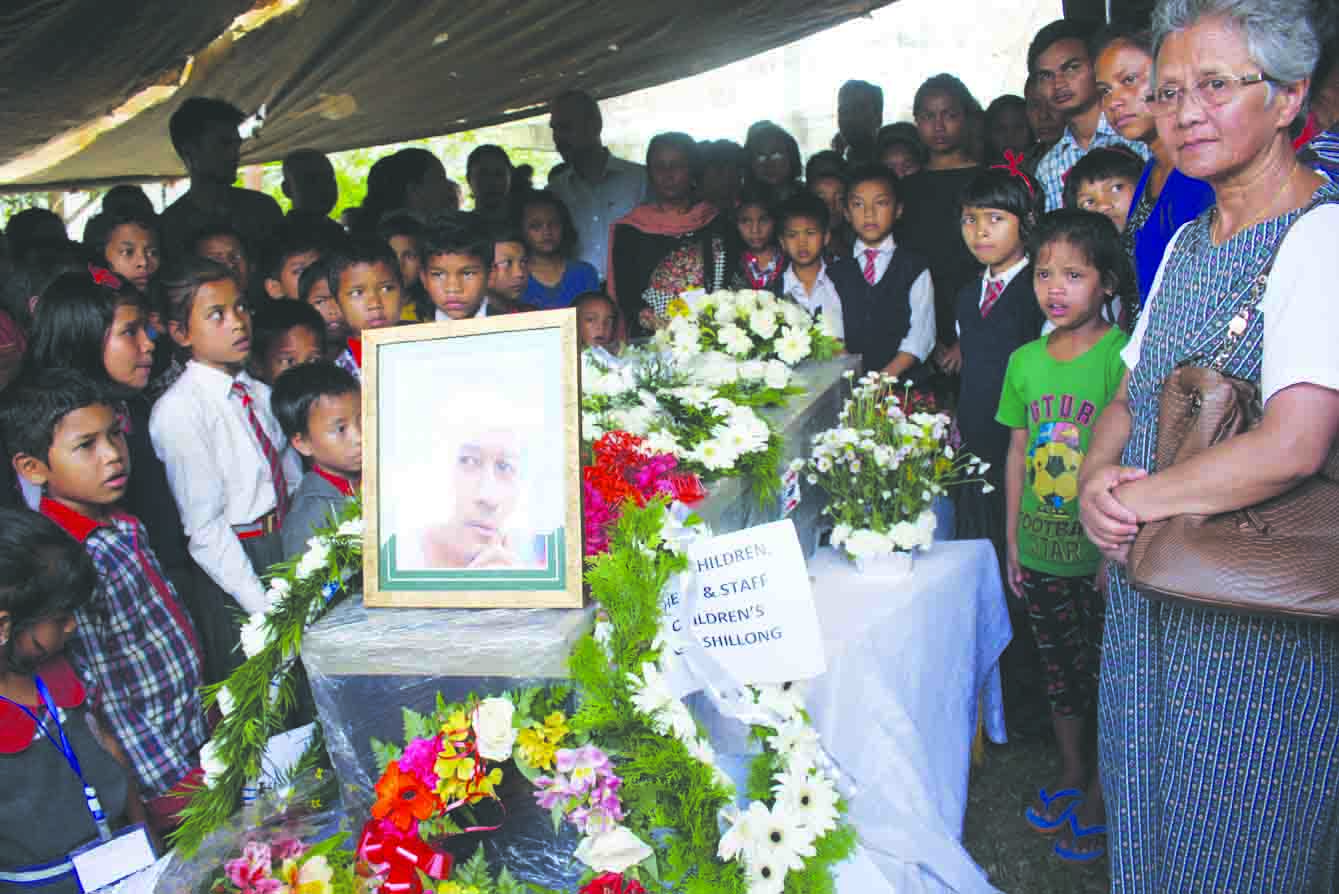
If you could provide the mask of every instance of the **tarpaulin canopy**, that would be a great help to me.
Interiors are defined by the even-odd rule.
[[[0,183],[11,189],[46,189],[179,176],[184,172],[168,138],[168,118],[185,98],[200,95],[227,99],[249,114],[263,109],[263,124],[243,148],[244,164],[272,161],[301,146],[329,152],[445,134],[532,115],[558,91],[579,86],[602,99],[682,78],[797,40],[893,1],[879,0],[815,3],[811,0],[596,0],[587,3],[544,0],[260,0],[32,0],[0,11],[0,84],[5,124],[0,134]]]

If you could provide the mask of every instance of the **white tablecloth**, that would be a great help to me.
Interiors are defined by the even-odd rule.
[[[929,552],[917,554],[911,579],[892,581],[859,574],[850,562],[831,548],[820,549],[808,563],[827,656],[828,671],[809,684],[807,702],[812,719],[830,753],[859,787],[851,804],[853,818],[868,856],[897,892],[989,892],[994,890],[960,843],[978,704],[983,705],[986,732],[996,743],[1006,740],[998,661],[1012,634],[994,550],[987,540],[937,543]]]

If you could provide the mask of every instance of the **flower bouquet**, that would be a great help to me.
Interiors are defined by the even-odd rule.
[[[269,839],[255,837],[242,847],[239,857],[226,861],[222,872],[208,887],[209,894],[333,894],[337,892],[364,892],[368,890],[367,879],[357,871],[354,855],[340,848],[345,836],[340,834],[310,846],[294,836],[282,835]]]
[[[622,503],[629,500],[642,507],[657,494],[664,494],[683,504],[698,502],[706,496],[700,480],[694,473],[677,470],[678,461],[672,454],[652,452],[646,448],[644,439],[620,430],[605,434],[592,445],[592,464],[582,467],[585,555],[598,555],[608,549],[607,529],[616,517]]]
[[[822,323],[818,323],[800,306],[763,291],[718,291],[709,293],[701,291],[688,292],[669,306],[670,324],[656,334],[655,345],[682,361],[704,354],[721,353],[739,362],[777,360],[790,368],[808,358],[828,359],[840,351],[840,343]]]
[[[840,547],[865,571],[885,566],[891,574],[909,571],[911,551],[932,546],[936,522],[932,502],[953,486],[980,480],[988,491],[990,487],[981,477],[989,466],[970,454],[958,452],[949,443],[951,420],[947,415],[909,409],[909,388],[899,386],[894,378],[876,372],[867,374],[853,384],[852,395],[844,405],[837,427],[814,435],[811,458],[794,462],[793,467],[805,473],[808,484],[817,484],[829,497],[824,511],[835,524],[830,542]]]

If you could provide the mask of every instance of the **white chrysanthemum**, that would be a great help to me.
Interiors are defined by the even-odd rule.
[[[768,360],[764,377],[765,384],[770,388],[783,389],[789,385],[792,373],[789,367],[784,363],[778,360]]]
[[[233,694],[226,684],[217,691],[215,703],[223,717],[229,716],[236,709],[236,700]]]
[[[807,332],[795,327],[789,327],[783,331],[776,343],[776,350],[778,358],[788,365],[793,366],[806,358],[811,350],[811,340]]]
[[[738,455],[727,442],[714,438],[708,438],[689,453],[689,459],[699,463],[707,469],[713,471],[727,470],[733,468],[738,460]]]
[[[683,741],[697,738],[696,725],[691,714],[679,699],[675,698],[670,689],[667,680],[655,664],[646,661],[643,665],[640,679],[636,674],[629,674],[628,679],[633,689],[632,702],[639,712],[651,720],[653,727],[663,735],[672,733]]]
[[[859,558],[868,558],[889,553],[893,550],[893,544],[891,536],[867,529],[857,529],[845,540],[844,547],[849,555]]]
[[[742,812],[732,806],[722,812],[722,819],[730,826],[721,837],[718,848],[718,858],[727,861],[734,860],[741,856],[758,852],[762,846],[762,839],[770,819],[770,812],[763,802],[754,801]]]
[[[678,457],[683,454],[683,449],[671,434],[663,430],[655,430],[646,435],[644,446],[649,452],[667,454]]]
[[[769,746],[784,758],[803,766],[810,766],[816,763],[821,744],[818,734],[814,728],[802,720],[792,720],[777,728],[768,739]]]
[[[736,357],[742,357],[748,354],[753,348],[752,340],[744,330],[733,324],[722,326],[718,333],[720,344],[727,353]]]
[[[342,522],[339,526],[336,533],[341,537],[361,538],[364,534],[365,530],[365,525],[364,520],[361,516]]]
[[[314,537],[307,541],[308,549],[297,564],[295,572],[299,580],[307,580],[315,574],[326,569],[330,559],[330,551],[328,542],[324,538]]]
[[[769,307],[764,307],[754,310],[749,316],[749,326],[755,334],[764,339],[770,339],[778,332],[779,324],[775,311]]]
[[[783,894],[786,869],[779,861],[770,856],[759,855],[747,864],[747,881],[749,894]]]
[[[616,411],[610,414],[611,421],[620,429],[639,436],[650,430],[657,420],[657,415],[653,410],[641,405]]]
[[[202,745],[199,752],[199,759],[201,768],[204,772],[204,783],[206,787],[212,787],[227,771],[228,767],[219,754],[217,744],[211,739]]]
[[[802,718],[802,713],[805,709],[804,694],[799,684],[793,683],[786,686],[775,684],[758,684],[754,687],[757,691],[758,703],[766,709],[773,712],[784,720]]]
[[[268,643],[269,633],[266,616],[259,612],[251,615],[242,627],[240,633],[240,643],[245,657],[249,659],[262,652]]]
[[[820,774],[811,773],[806,769],[800,772],[792,771],[780,774],[776,777],[773,788],[778,805],[785,805],[787,811],[803,829],[807,829],[816,839],[836,828],[839,817],[838,805],[838,793],[828,780]]]

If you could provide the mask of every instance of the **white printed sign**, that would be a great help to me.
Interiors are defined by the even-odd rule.
[[[709,663],[715,663],[721,676],[736,683],[781,683],[812,678],[826,671],[823,644],[804,557],[792,520],[784,520],[694,542],[686,548],[691,570],[684,575],[688,586],[664,598],[661,606],[674,633],[681,636],[688,627]],[[708,680],[687,678],[694,673],[682,664],[671,675],[675,690],[683,694],[703,688]],[[694,664],[691,655],[685,656],[687,665]],[[682,644],[674,652],[684,656]]]

